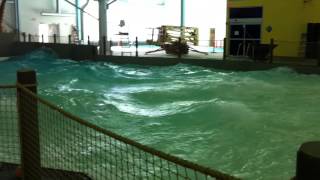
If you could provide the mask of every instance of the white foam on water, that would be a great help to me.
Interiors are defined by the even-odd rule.
[[[9,57],[0,57],[0,61],[5,61],[9,59]]]
[[[178,101],[170,103],[165,103],[157,105],[152,106],[150,105],[145,105],[141,103],[137,102],[125,94],[117,93],[114,93],[110,94],[105,94],[104,97],[106,98],[103,103],[110,104],[116,107],[119,111],[135,115],[151,117],[155,117],[168,116],[179,113],[187,112],[192,111],[194,106],[196,105],[210,103],[216,101],[216,99],[214,99],[206,101]]]

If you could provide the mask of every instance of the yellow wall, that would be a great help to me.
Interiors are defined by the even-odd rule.
[[[320,12],[319,14],[320,8],[320,1],[318,0],[312,0],[312,1],[306,4],[305,7],[305,20],[306,22],[319,23],[320,21]]]
[[[320,23],[320,0],[312,0],[308,3],[304,3],[303,0],[228,0],[228,7],[250,7],[263,6],[262,38],[262,43],[269,43],[271,38],[274,38],[276,43],[278,46],[274,51],[275,56],[285,56],[296,57],[301,56],[301,52],[305,50],[301,42],[302,38],[301,37],[303,33],[306,33],[307,29],[307,23],[310,22],[316,23]],[[270,33],[266,31],[266,27],[272,26],[273,30]]]

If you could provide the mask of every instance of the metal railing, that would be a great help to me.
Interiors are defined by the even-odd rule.
[[[94,41],[93,42],[89,35],[82,40],[79,40],[77,36],[72,35],[64,36],[60,36],[55,34],[47,36],[45,35],[36,35],[32,34],[20,33],[19,36],[20,42],[27,42],[46,43],[64,44],[68,44],[87,45],[98,45],[98,42]]]
[[[158,57],[167,57],[166,53],[171,57],[183,57],[202,58],[225,59],[228,55],[226,46],[227,42],[226,40],[210,40],[200,39],[197,46],[189,45],[189,53],[183,55],[185,56],[174,55],[167,53],[166,49],[162,47],[164,45],[157,44],[153,44],[147,41],[140,41],[139,37],[134,37],[136,38],[129,37],[125,40],[119,40],[103,39],[102,42],[91,40],[90,36],[84,38],[84,40],[78,40],[77,37],[71,36],[62,36],[54,35],[52,36],[34,35],[22,33],[18,35],[21,42],[32,42],[43,43],[64,44],[91,45],[97,46],[101,55],[116,56],[135,56],[143,57],[147,56]],[[255,60],[260,59],[272,62],[274,56],[279,57],[296,57],[308,59],[319,59],[320,56],[318,52],[320,46],[320,42],[307,42],[306,40],[296,41],[291,41],[271,38],[269,42],[254,44],[256,43],[241,43],[236,45],[233,56],[240,56],[249,57]],[[269,49],[265,45],[270,45],[269,50],[265,49]],[[266,56],[266,51],[270,52]]]
[[[24,179],[31,179],[33,180],[51,178],[50,179],[121,179],[219,179],[224,180],[237,178],[209,168],[204,167],[148,147],[137,142],[94,125],[78,117],[67,112],[36,95],[36,87],[25,73],[20,74],[20,80],[18,72],[18,84],[11,86],[0,86],[0,162],[17,164],[21,164],[21,168]]]
[[[65,36],[53,35],[49,36],[28,34],[24,33],[20,33],[19,36],[20,42],[46,43],[63,44],[89,45],[96,45],[99,49],[101,55],[126,56],[144,56],[148,55],[155,56],[159,56],[159,53],[154,54],[154,52],[160,52],[154,50],[161,49],[161,45],[148,42],[148,40],[142,40],[138,37],[129,37],[114,39],[108,39],[108,40],[104,37],[101,42],[92,40],[90,36],[85,37],[83,40],[79,40],[77,36],[71,35]],[[198,46],[190,45],[190,52],[196,52],[196,55],[209,55],[208,57],[222,58],[222,54],[224,49],[224,40],[198,40]],[[166,52],[163,48],[163,51],[161,55],[166,54]]]

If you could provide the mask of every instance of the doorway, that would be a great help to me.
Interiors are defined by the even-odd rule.
[[[229,54],[235,56],[250,56],[251,51],[253,46],[261,42],[261,30],[263,10],[262,7],[244,7],[242,8],[230,8],[230,12],[229,16],[230,20],[229,31]]]
[[[230,25],[230,55],[239,56],[246,56],[250,55],[252,46],[255,44],[259,44],[261,40],[261,24],[248,24],[242,23],[244,24],[236,24]]]
[[[49,40],[48,35],[49,37],[49,28],[48,24],[41,24],[43,23],[39,24],[39,32],[38,41],[40,42],[47,43]]]

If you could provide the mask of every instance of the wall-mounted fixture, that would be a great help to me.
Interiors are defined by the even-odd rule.
[[[271,33],[273,29],[271,25],[270,25],[266,27],[266,31],[270,33],[270,31]]]

